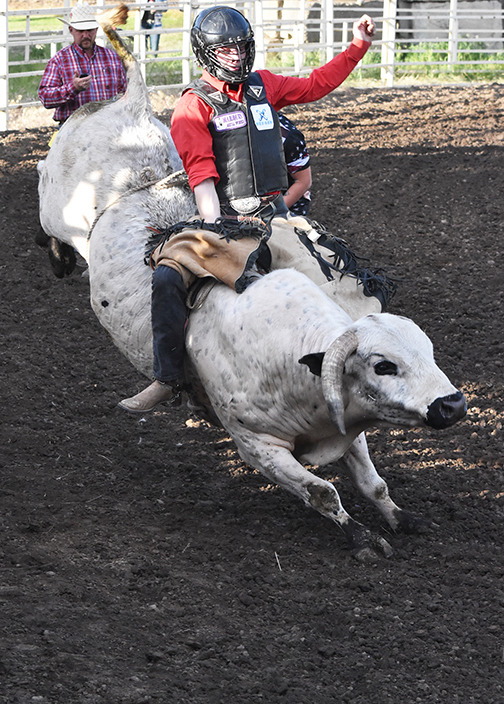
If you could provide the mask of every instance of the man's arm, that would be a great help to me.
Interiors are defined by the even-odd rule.
[[[313,102],[327,95],[342,83],[354,69],[367,52],[371,44],[374,33],[374,21],[367,15],[363,15],[360,19],[355,21],[353,25],[353,39],[349,47],[326,64],[315,69],[305,78],[275,74],[267,70],[259,70],[265,86],[268,99],[277,111],[288,105]]]
[[[194,193],[199,214],[202,219],[209,223],[213,223],[221,215],[220,210],[220,206],[213,178],[208,178],[203,181],[194,187]]]
[[[307,168],[290,174],[294,181],[289,187],[284,196],[284,200],[287,207],[289,208],[293,205],[303,196],[306,191],[310,189],[312,183],[311,168]]]
[[[221,215],[219,201],[215,186],[216,181],[219,177],[215,165],[215,158],[213,152],[212,138],[208,128],[208,123],[213,110],[195,95],[185,93],[176,106],[171,118],[171,135],[189,179],[189,184],[194,193],[197,206],[200,217],[211,224]]]

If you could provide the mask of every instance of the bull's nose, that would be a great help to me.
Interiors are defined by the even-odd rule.
[[[465,416],[467,411],[466,401],[464,396],[459,390],[457,393],[436,399],[429,407],[427,413],[426,424],[436,429],[443,429],[452,425]]]

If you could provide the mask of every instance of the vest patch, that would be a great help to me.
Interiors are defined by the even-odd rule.
[[[274,128],[275,124],[274,122],[271,108],[269,104],[263,104],[259,105],[251,105],[250,110],[256,127],[259,131],[266,130],[270,130]]]
[[[245,113],[241,111],[236,111],[236,112],[221,114],[214,117],[213,120],[216,130],[219,132],[238,129],[246,126],[247,122]]]
[[[210,94],[209,95],[210,99],[215,100],[216,102],[224,104],[227,100],[227,96],[226,96],[218,91],[216,91]]]
[[[258,100],[263,99],[264,95],[264,90],[263,86],[258,86],[250,85],[248,89],[248,93],[253,96]]]

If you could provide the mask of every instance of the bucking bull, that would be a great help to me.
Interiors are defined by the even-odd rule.
[[[430,339],[409,319],[381,312],[387,292],[386,280],[372,275],[336,247],[341,257],[326,248],[331,237],[322,235],[302,218],[287,220],[274,218],[269,241],[273,271],[257,278],[240,294],[219,282],[208,285],[190,315],[186,336],[187,378],[191,403],[206,418],[223,426],[233,439],[243,460],[342,527],[352,553],[360,560],[393,553],[388,542],[352,519],[343,507],[333,484],[318,477],[303,464],[322,465],[339,460],[365,497],[376,506],[393,530],[422,531],[432,524],[399,508],[390,498],[386,483],[378,474],[368,454],[364,431],[374,426],[429,426],[443,430],[465,416],[465,399],[435,363]],[[123,61],[128,75],[128,92],[116,101],[84,105],[63,125],[39,170],[40,221],[69,274],[74,247],[88,262],[91,306],[119,349],[143,375],[151,376],[152,344],[150,313],[151,272],[143,259],[152,232],[195,217],[195,204],[167,127],[153,116],[148,94],[137,63],[112,26],[122,21],[105,14],[98,20]]]

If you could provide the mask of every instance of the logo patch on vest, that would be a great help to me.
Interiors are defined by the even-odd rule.
[[[209,98],[219,103],[223,103],[223,104],[227,101],[227,97],[223,94],[217,91],[210,94],[209,93]]]
[[[263,86],[249,86],[247,92],[252,95],[258,100],[262,98],[264,90]]]
[[[271,130],[274,126],[274,122],[272,113],[271,108],[269,104],[264,104],[260,105],[254,105],[250,106],[250,110],[255,124],[258,130]]]
[[[213,118],[213,120],[215,127],[218,132],[237,129],[238,129],[247,125],[246,115],[241,111],[238,111],[219,115]]]

